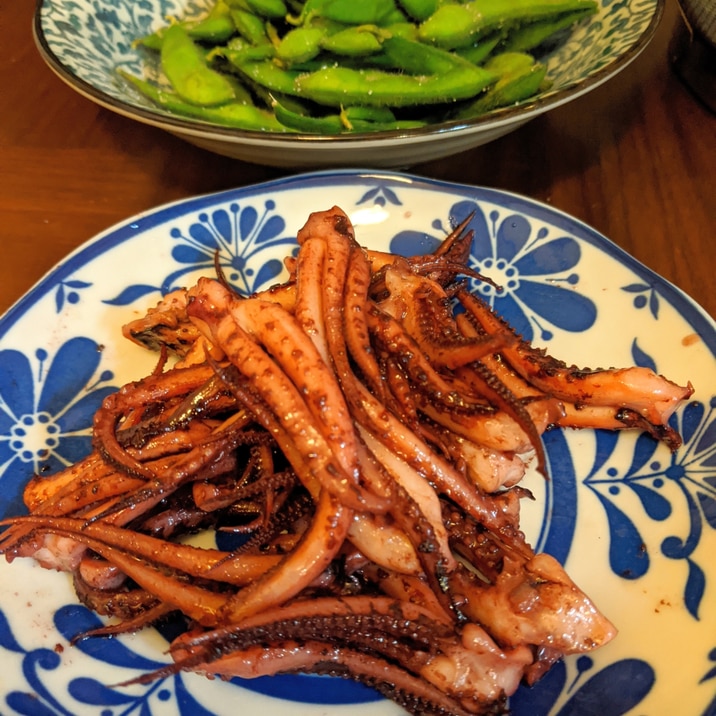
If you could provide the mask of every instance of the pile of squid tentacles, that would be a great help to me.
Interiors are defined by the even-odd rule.
[[[6,521],[0,548],[8,560],[32,556],[45,567],[70,572],[80,601],[110,620],[78,639],[128,632],[181,615],[185,629],[169,646],[173,664],[137,680],[145,681],[185,669],[225,677],[304,672],[342,676],[369,684],[413,714],[500,714],[520,682],[533,683],[564,655],[591,650],[610,641],[617,631],[550,555],[533,553],[519,527],[519,501],[529,493],[518,485],[529,461],[546,471],[541,432],[562,426],[643,429],[675,450],[681,438],[666,424],[670,414],[692,393],[645,368],[588,370],[566,365],[523,341],[467,287],[468,279],[488,280],[467,268],[472,237],[462,224],[430,255],[404,258],[361,248],[347,214],[337,208],[312,214],[298,234],[299,253],[286,259],[290,279],[250,298],[237,295],[220,275],[169,295],[143,317],[123,327],[126,337],[159,352],[156,371],[107,397],[94,420],[94,452],[56,476],[34,476],[24,492],[29,514]],[[239,533],[231,550],[192,542],[186,535],[208,531]]]

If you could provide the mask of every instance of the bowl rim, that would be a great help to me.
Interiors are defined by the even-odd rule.
[[[309,145],[317,149],[353,146],[357,143],[379,145],[387,141],[404,140],[427,142],[443,135],[465,135],[477,133],[484,129],[495,130],[517,122],[521,124],[584,94],[594,89],[617,74],[638,57],[651,41],[663,16],[666,0],[655,0],[654,11],[647,26],[625,52],[583,80],[575,80],[557,90],[544,92],[535,98],[491,111],[469,120],[448,120],[418,128],[326,135],[301,132],[282,133],[239,129],[192,118],[185,118],[158,108],[141,106],[113,97],[77,75],[66,66],[53,50],[44,33],[42,25],[43,10],[48,0],[36,0],[32,29],[33,37],[37,50],[50,69],[63,81],[81,95],[101,106],[125,117],[178,134],[231,142],[266,146]]]

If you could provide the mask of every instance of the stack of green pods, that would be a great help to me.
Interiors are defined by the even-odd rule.
[[[172,18],[164,28],[135,42],[147,53],[158,53],[161,75],[158,83],[120,71],[121,75],[158,106],[175,114],[242,130],[330,135],[382,131],[402,131],[451,120],[466,120],[528,99],[544,89],[549,81],[540,54],[564,38],[574,26],[598,10],[593,0],[308,0],[218,0],[201,18]]]

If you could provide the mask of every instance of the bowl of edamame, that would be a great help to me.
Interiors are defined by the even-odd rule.
[[[37,47],[50,68],[81,95],[130,119],[161,128],[210,151],[258,164],[302,168],[349,166],[397,168],[456,154],[500,137],[542,113],[570,101],[614,77],[648,45],[662,15],[664,0],[329,0],[127,0],[38,0],[34,28]]]

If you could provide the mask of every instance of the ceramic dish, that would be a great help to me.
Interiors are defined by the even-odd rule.
[[[647,365],[681,383],[693,381],[694,400],[672,419],[685,438],[683,447],[673,455],[664,446],[629,433],[554,430],[545,436],[552,480],[527,476],[536,501],[524,501],[522,523],[533,546],[556,556],[619,629],[619,636],[604,649],[559,663],[532,689],[522,688],[510,702],[514,716],[616,714],[710,716],[716,713],[716,480],[714,469],[716,450],[716,326],[692,301],[584,224],[540,203],[499,191],[435,182],[398,173],[320,172],[187,200],[128,219],[87,243],[58,266],[0,319],[0,515],[19,513],[21,487],[33,472],[52,471],[89,451],[91,416],[105,394],[125,382],[149,374],[156,358],[120,337],[120,325],[156,303],[162,293],[213,271],[213,253],[218,248],[227,277],[246,292],[280,280],[282,263],[309,212],[338,204],[352,217],[361,244],[400,253],[426,252],[445,236],[453,217],[475,209],[472,263],[506,287],[498,296],[487,286],[485,297],[526,336],[565,360],[584,365]],[[153,629],[122,638],[86,640],[70,647],[69,639],[98,619],[78,604],[67,575],[41,569],[22,558],[10,565],[0,560],[0,710],[4,714],[143,714],[315,716],[376,716],[403,713],[397,706],[350,682],[325,677],[281,676],[246,682],[223,682],[188,673],[144,685],[110,688],[165,663],[166,640]]]
[[[118,67],[141,77],[146,70],[147,55],[130,42],[165,24],[167,15],[197,14],[210,0],[81,0],[38,0],[34,29],[38,49],[52,70],[80,94],[126,117],[167,130],[192,143],[215,152],[259,164],[317,168],[333,166],[404,167],[461,152],[500,137],[538,115],[578,97],[615,76],[647,46],[662,16],[664,0],[628,0],[624,2],[599,1],[600,11],[546,59],[552,87],[531,100],[487,114],[475,120],[437,124],[421,130],[360,134],[339,138],[307,135],[284,135],[240,131],[177,117],[153,106],[115,73]]]

